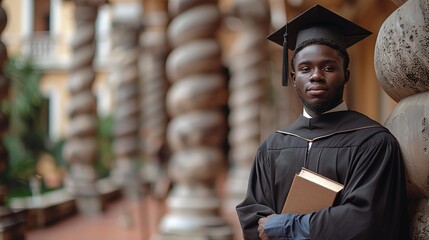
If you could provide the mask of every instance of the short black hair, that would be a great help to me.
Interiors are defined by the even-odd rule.
[[[342,58],[343,60],[343,67],[345,72],[348,69],[350,60],[349,56],[347,51],[334,42],[326,39],[317,38],[315,39],[310,39],[301,43],[301,44],[296,47],[292,55],[291,62],[291,68],[294,72],[295,71],[294,66],[294,61],[297,54],[304,48],[310,45],[324,45],[329,47],[337,51]]]

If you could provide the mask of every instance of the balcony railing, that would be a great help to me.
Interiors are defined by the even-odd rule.
[[[52,69],[65,69],[69,66],[71,58],[71,38],[66,36],[67,35],[55,36],[49,32],[35,32],[29,36],[6,35],[2,37],[10,55],[21,55],[32,58],[36,64],[43,68]],[[106,64],[109,58],[106,56],[110,54],[110,46],[108,37],[99,37],[97,43],[98,48],[104,50],[97,52],[95,61],[97,65]]]
[[[58,38],[52,36],[47,32],[35,32],[27,41],[28,50],[27,54],[34,59],[40,61],[45,61],[49,59],[53,59],[57,58],[58,52],[57,54],[56,48],[57,44],[61,43],[60,42]]]

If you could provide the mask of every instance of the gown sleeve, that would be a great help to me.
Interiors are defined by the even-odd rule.
[[[278,239],[306,240],[310,239],[309,228],[309,222],[312,214],[280,214],[278,215],[272,215],[268,220],[264,227],[266,233],[269,238],[273,240]]]
[[[356,155],[352,161],[347,174],[345,183],[345,187],[341,195],[340,202],[338,206],[323,209],[315,213],[312,217],[310,223],[310,235],[312,240],[340,240],[349,239],[360,240],[383,239],[400,240],[409,239],[408,219],[406,209],[406,193],[404,173],[399,145],[394,137],[388,133],[384,132],[377,134],[361,146],[359,148]]]
[[[246,196],[242,203],[237,205],[236,209],[243,232],[243,238],[246,240],[259,240],[259,235],[257,229],[258,225],[258,221],[260,218],[268,216],[275,213],[272,206],[274,202],[273,195],[273,186],[270,162],[266,161],[267,153],[266,143],[263,143],[258,150],[250,173],[248,187]]]

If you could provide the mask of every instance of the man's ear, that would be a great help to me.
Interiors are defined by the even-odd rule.
[[[296,72],[292,71],[290,72],[290,76],[294,83],[294,87],[295,85],[295,73]]]
[[[350,76],[350,70],[346,70],[345,73],[345,81],[344,85],[345,85],[349,82]]]

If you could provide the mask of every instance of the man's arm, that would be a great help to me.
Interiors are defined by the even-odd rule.
[[[279,215],[271,215],[265,218],[261,218],[258,223],[259,223],[258,230],[260,239],[265,240],[272,239],[282,239],[301,240],[310,239],[310,228],[309,230],[310,219],[312,214],[281,214]]]
[[[246,240],[259,240],[259,234],[257,229],[259,225],[258,224],[259,219],[263,218],[275,213],[273,205],[273,188],[271,168],[269,161],[267,161],[267,156],[268,152],[265,141],[258,150],[250,173],[248,187],[245,199],[241,203],[237,205],[236,209],[243,232],[243,238]]]

